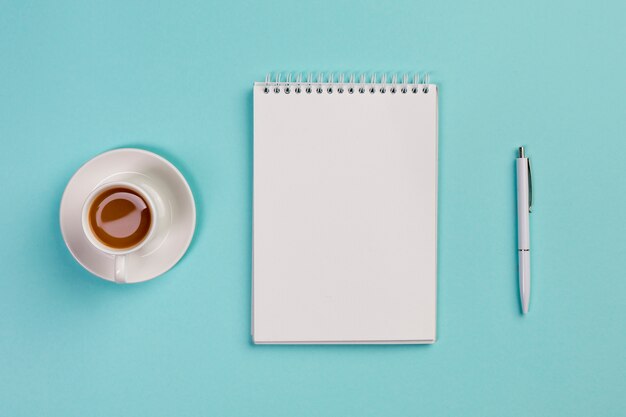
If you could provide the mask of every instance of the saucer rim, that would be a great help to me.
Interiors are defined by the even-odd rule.
[[[195,199],[190,186],[186,179],[177,167],[167,159],[160,155],[144,149],[127,147],[108,150],[96,155],[85,162],[76,170],[67,182],[63,192],[59,206],[59,226],[64,243],[74,259],[80,265],[91,274],[103,280],[115,283],[113,279],[95,272],[92,268],[80,260],[70,246],[63,227],[63,222],[62,218],[63,214],[62,208],[70,185],[78,174],[88,165],[93,161],[112,154],[121,153],[139,153],[159,160],[172,168],[184,185],[191,199],[191,232],[189,236],[182,246],[180,253],[171,264],[170,266],[151,277],[142,280],[125,282],[125,285],[132,284],[136,284],[152,280],[163,275],[177,265],[187,252],[195,235],[197,223],[197,213]]]

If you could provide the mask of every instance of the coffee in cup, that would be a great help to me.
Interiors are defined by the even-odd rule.
[[[143,196],[131,188],[121,186],[104,190],[92,200],[89,210],[89,223],[92,232],[99,242],[108,247],[115,250],[125,250],[133,248],[144,240],[150,230],[152,219],[150,207]]]

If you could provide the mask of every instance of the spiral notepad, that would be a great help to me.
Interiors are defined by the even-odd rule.
[[[287,75],[283,81],[279,75],[254,84],[254,142],[252,334],[255,343],[433,343],[436,337],[437,169],[437,107],[438,88],[423,76],[330,75],[317,78]]]

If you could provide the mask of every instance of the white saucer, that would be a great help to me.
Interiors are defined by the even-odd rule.
[[[114,261],[112,256],[104,253],[94,247],[85,236],[82,226],[82,208],[86,198],[93,189],[101,183],[122,180],[131,173],[148,176],[151,181],[160,184],[159,193],[165,204],[169,204],[171,215],[165,222],[164,226],[168,231],[163,237],[129,255],[127,261],[127,283],[137,283],[152,279],[164,273],[174,266],[184,255],[190,244],[194,233],[196,221],[196,211],[192,192],[183,175],[167,160],[151,152],[139,149],[127,148],[109,151],[99,155],[87,162],[73,175],[65,189],[60,206],[60,224],[63,237],[68,248],[76,260],[91,273],[106,280],[114,281]]]

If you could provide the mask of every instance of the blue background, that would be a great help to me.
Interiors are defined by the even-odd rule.
[[[0,416],[13,416],[426,416],[619,416],[626,410],[625,307],[626,295],[626,184],[624,166],[626,151],[626,71],[624,2],[554,1],[530,2],[371,1],[177,2],[44,2],[0,0],[0,254]],[[440,89],[439,341],[432,346],[252,346],[250,340],[252,82],[278,70],[393,71],[428,70]],[[91,276],[76,263],[62,243],[57,211],[65,184],[82,163],[101,152],[126,145],[153,150],[172,160],[189,179],[197,200],[199,220],[195,241],[183,261],[165,276],[142,285],[118,286]],[[525,144],[534,164],[536,205],[532,215],[533,289],[530,315],[520,316],[517,283],[514,159],[516,147]]]

